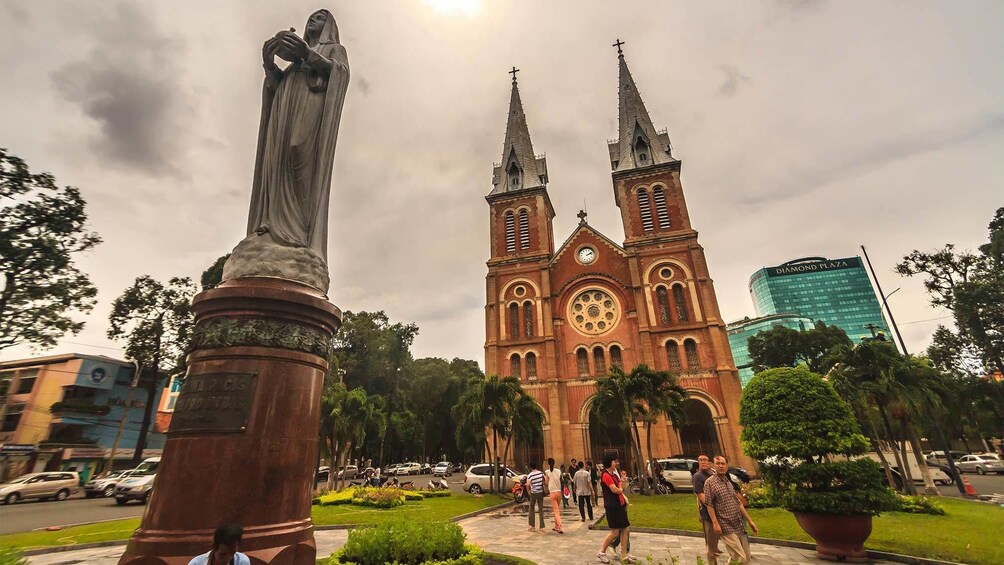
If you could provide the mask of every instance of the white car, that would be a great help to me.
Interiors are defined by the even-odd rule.
[[[480,494],[490,489],[491,473],[492,464],[484,463],[482,464],[472,465],[465,474],[463,488],[464,491],[472,494]],[[505,467],[503,473],[503,469],[499,469],[502,483],[499,489],[503,492],[508,492],[512,487],[514,481],[520,480],[521,475],[517,474],[512,468]]]
[[[132,500],[139,501],[144,504],[148,502],[153,490],[156,475],[160,462],[160,457],[155,457],[144,460],[133,472],[131,476],[119,482],[115,491],[115,500],[118,505],[123,505]]]
[[[452,474],[453,465],[449,462],[440,462],[433,468],[432,472],[433,476],[450,477]]]
[[[661,467],[661,474],[671,493],[674,493],[679,490],[688,491],[693,491],[692,477],[690,470],[697,460],[689,459],[658,459],[659,466]]]
[[[1004,463],[996,454],[982,454],[978,455],[966,455],[959,459],[956,463],[957,468],[962,472],[975,472],[980,475],[991,473],[1004,474]]]
[[[400,466],[396,469],[396,473],[398,476],[405,475],[417,475],[421,473],[421,465],[417,463],[411,462],[413,463],[405,463]]]

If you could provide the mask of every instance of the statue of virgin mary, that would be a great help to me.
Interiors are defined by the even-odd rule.
[[[247,236],[234,250],[224,269],[223,279],[253,276],[270,276],[299,281],[324,291],[328,285],[327,258],[327,223],[330,186],[339,122],[349,80],[349,67],[345,48],[340,44],[337,25],[330,11],[320,9],[308,18],[302,39],[291,31],[280,31],[263,46],[265,79]],[[273,63],[276,56],[291,63],[282,70]]]

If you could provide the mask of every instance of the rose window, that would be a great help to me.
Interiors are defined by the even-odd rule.
[[[605,333],[614,327],[619,317],[618,307],[615,299],[606,292],[594,289],[585,291],[576,296],[569,308],[569,319],[575,329],[581,333],[589,335],[597,335]]]

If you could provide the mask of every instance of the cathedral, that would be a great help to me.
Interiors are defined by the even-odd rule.
[[[642,437],[643,446],[650,440],[654,457],[724,453],[732,463],[752,469],[752,461],[742,454],[739,438],[739,402],[741,388],[703,250],[690,221],[680,177],[681,161],[673,157],[668,132],[654,127],[618,45],[619,79],[619,130],[617,139],[608,144],[614,203],[619,209],[625,238],[621,244],[590,226],[583,212],[577,227],[556,247],[552,226],[555,213],[549,196],[547,159],[534,153],[514,72],[502,160],[493,169],[493,189],[486,197],[490,210],[490,254],[486,284],[486,374],[515,375],[539,404],[546,416],[543,445],[517,445],[513,451],[513,462],[521,467],[529,460],[600,459],[613,451],[626,463],[625,442],[620,431],[599,420],[589,408],[595,382],[616,365],[627,371],[639,364],[675,373],[690,396],[685,405],[686,423],[676,430],[668,421],[654,425],[651,438]]]

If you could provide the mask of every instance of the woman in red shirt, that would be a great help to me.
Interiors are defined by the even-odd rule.
[[[619,462],[615,455],[607,455],[604,459],[604,470],[600,480],[602,489],[607,522],[611,533],[605,538],[597,557],[601,563],[610,563],[607,553],[607,549],[614,540],[619,538],[621,551],[620,562],[625,563],[636,563],[638,559],[628,554],[627,549],[629,542],[629,522],[627,514],[627,508],[628,502],[625,496],[620,476],[618,472]]]

